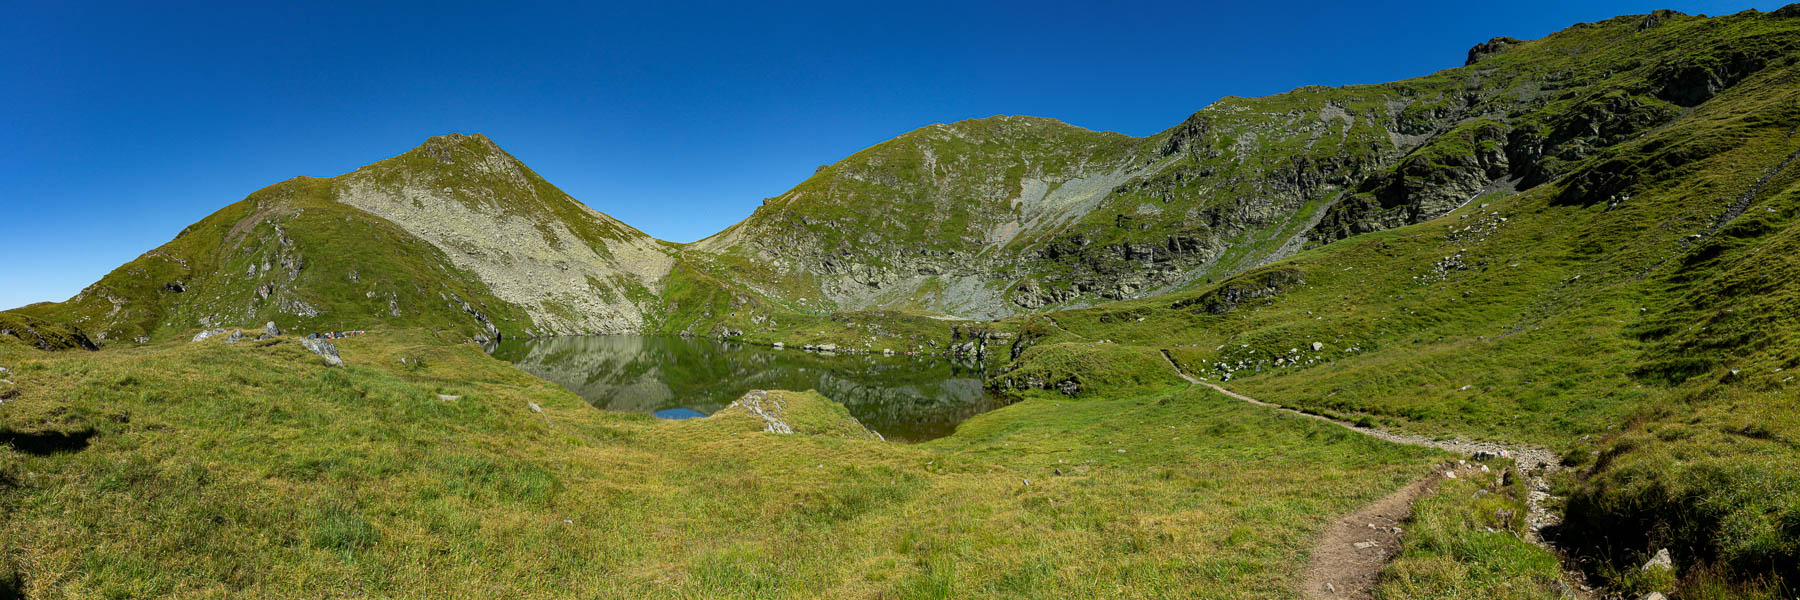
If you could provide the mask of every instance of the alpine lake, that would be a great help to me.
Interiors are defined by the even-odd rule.
[[[984,390],[982,363],[936,356],[817,352],[793,348],[773,348],[713,339],[669,336],[601,335],[500,340],[486,347],[491,354],[537,376],[567,388],[600,409],[651,413],[662,419],[700,418],[718,411],[751,390],[815,390],[846,407],[859,421],[891,441],[920,442],[949,435],[965,418],[1005,405],[1005,400]]]

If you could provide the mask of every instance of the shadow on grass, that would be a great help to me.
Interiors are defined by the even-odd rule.
[[[37,456],[45,456],[53,454],[78,452],[86,449],[95,433],[90,429],[73,432],[50,431],[40,432],[20,432],[9,430],[0,430],[0,445],[8,445],[21,452]]]

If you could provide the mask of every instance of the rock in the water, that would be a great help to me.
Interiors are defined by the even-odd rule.
[[[226,333],[226,330],[222,329],[211,329],[200,332],[193,337],[192,342],[199,342],[217,335]]]
[[[278,336],[283,334],[283,330],[280,329],[275,322],[271,321],[265,324],[264,333],[270,336]]]
[[[1641,570],[1646,571],[1650,571],[1656,569],[1675,569],[1670,552],[1665,548],[1658,550],[1652,558],[1642,565]]]
[[[308,350],[323,357],[329,366],[341,366],[344,364],[338,353],[336,346],[329,341],[323,339],[313,338],[303,338],[300,343]]]

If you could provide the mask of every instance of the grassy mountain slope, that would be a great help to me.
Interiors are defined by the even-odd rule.
[[[1800,356],[1793,299],[1800,209],[1800,9],[1789,16],[1746,14],[1707,20],[1669,16],[1656,25],[1687,41],[1726,30],[1761,56],[1762,67],[1644,132],[1565,165],[1563,176],[1521,193],[1494,192],[1431,222],[1344,239],[1224,282],[1177,294],[1014,320],[1002,326],[1019,331],[1018,362],[996,385],[1083,383],[1151,370],[1154,362],[1114,360],[1099,367],[1066,360],[1089,349],[1122,356],[1165,350],[1185,369],[1266,400],[1385,427],[1533,442],[1563,451],[1583,472],[1569,484],[1567,539],[1588,554],[1597,573],[1630,590],[1636,565],[1658,548],[1670,548],[1680,560],[1683,590],[1778,597],[1800,577],[1800,485],[1791,466],[1800,463],[1800,423],[1792,417]],[[1701,64],[1740,64],[1743,59],[1706,60],[1707,43],[1687,46]],[[1594,31],[1635,24],[1634,17],[1595,25]]]
[[[410,152],[331,179],[301,177],[267,187],[183,230],[174,240],[121,267],[65,303],[27,306],[17,312],[73,325],[104,341],[151,341],[201,327],[256,327],[267,321],[307,331],[404,327],[452,328],[474,338],[524,334],[640,330],[644,324],[644,307],[656,308],[653,290],[672,260],[660,243],[567,197],[483,136],[451,135],[432,139]]]
[[[1591,157],[1675,120],[1713,96],[1788,55],[1791,36],[1781,17],[1746,15],[1708,19],[1665,11],[1578,25],[1537,41],[1497,40],[1470,54],[1470,65],[1395,83],[1334,88],[1308,87],[1265,98],[1224,98],[1167,131],[1142,139],[1097,133],[1047,120],[1000,116],[923,128],[832,164],[720,235],[695,245],[695,250],[727,255],[737,279],[776,296],[803,297],[830,310],[897,308],[986,317],[1149,295],[1232,275],[1318,244],[1435,218],[1485,193],[1529,189],[1558,179]]]
[[[0,347],[0,365],[11,369],[19,391],[0,407],[0,587],[32,597],[276,597],[343,595],[426,597],[883,598],[1138,598],[1147,596],[1293,598],[1310,540],[1330,519],[1416,477],[1446,457],[1433,451],[1390,445],[1319,423],[1260,410],[1196,388],[1161,388],[1142,395],[1073,403],[1045,396],[976,417],[951,438],[915,445],[821,435],[776,435],[746,417],[661,422],[641,414],[592,410],[582,399],[451,339],[420,332],[381,332],[340,341],[345,368],[328,368],[289,337],[234,344],[175,341],[77,354]],[[789,406],[818,418],[843,412],[835,406]],[[788,394],[786,402],[819,402],[817,395]],[[819,421],[820,431],[844,431],[846,425]]]
[[[386,327],[449,328],[470,336],[529,330],[533,322],[524,312],[495,298],[476,276],[458,268],[440,251],[384,219],[334,201],[332,180],[297,178],[267,187],[183,230],[174,240],[124,265],[65,303],[31,305],[16,312],[75,325],[101,341],[162,340],[199,327],[256,327],[269,320],[299,332]]]

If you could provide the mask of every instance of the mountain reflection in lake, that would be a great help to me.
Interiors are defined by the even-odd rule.
[[[776,349],[708,339],[686,339],[677,337],[614,335],[505,340],[487,347],[491,354],[535,375],[565,387],[602,409],[659,413],[663,416],[687,415],[676,408],[711,414],[753,389],[816,390],[847,407],[854,417],[890,440],[921,441],[949,435],[962,420],[1002,405],[1000,401],[984,392],[980,364],[935,357],[852,354],[827,355],[795,349]]]

